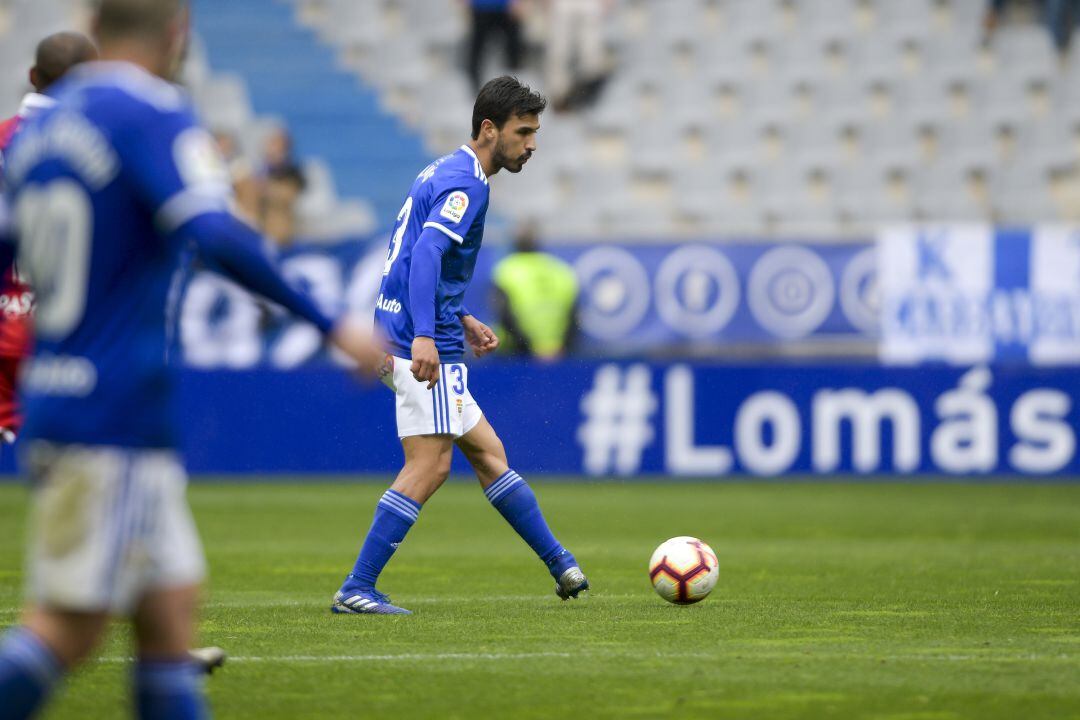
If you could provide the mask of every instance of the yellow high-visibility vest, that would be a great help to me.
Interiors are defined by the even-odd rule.
[[[509,255],[497,264],[493,272],[493,281],[507,296],[509,306],[522,332],[528,339],[534,354],[541,357],[555,356],[561,351],[568,327],[573,318],[573,310],[579,290],[575,271],[563,260],[543,252],[519,253]]]

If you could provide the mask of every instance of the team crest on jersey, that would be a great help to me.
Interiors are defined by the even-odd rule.
[[[461,191],[456,191],[451,193],[445,202],[440,212],[441,216],[455,223],[461,222],[468,207],[469,201],[467,194]]]
[[[186,186],[191,187],[209,186],[226,188],[230,186],[229,172],[213,138],[208,132],[200,128],[191,128],[178,135],[174,142],[173,150],[174,160],[180,175]]]

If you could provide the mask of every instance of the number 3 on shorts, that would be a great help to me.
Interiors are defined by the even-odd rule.
[[[452,374],[456,375],[456,382],[451,387],[452,391],[458,395],[463,395],[465,390],[463,375],[463,367],[460,365],[452,365],[448,368]]]

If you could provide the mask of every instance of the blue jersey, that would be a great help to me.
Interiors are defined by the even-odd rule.
[[[17,235],[19,268],[27,273],[36,293],[35,349],[21,379],[27,417],[23,436],[60,442],[135,447],[172,447],[176,441],[172,419],[171,376],[166,360],[181,255],[201,227],[203,238],[242,237],[244,232],[230,228],[228,210],[231,194],[228,176],[209,133],[197,125],[188,98],[175,87],[131,64],[100,62],[78,66],[55,90],[56,105],[23,125],[8,154],[6,168]],[[207,247],[239,269],[244,263],[235,243]]]
[[[463,305],[463,297],[472,277],[482,240],[490,190],[487,177],[473,151],[467,145],[429,165],[416,179],[399,213],[391,240],[376,309],[376,321],[389,343],[391,353],[410,359],[412,342],[417,335],[433,337],[442,362],[457,362],[463,358],[465,343],[460,317],[467,312]],[[425,232],[430,239],[435,232],[444,245],[437,270],[438,275],[433,296],[416,295],[418,244]],[[428,316],[433,316],[433,327],[425,327]]]

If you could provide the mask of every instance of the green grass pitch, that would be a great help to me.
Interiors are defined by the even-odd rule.
[[[452,482],[435,496],[385,574],[380,587],[417,614],[408,618],[330,615],[329,599],[353,560],[383,485],[299,482],[195,484],[190,495],[212,565],[200,640],[227,648],[233,659],[207,682],[216,717],[266,720],[308,718],[871,718],[942,720],[952,718],[1080,718],[1080,485],[579,483],[534,483],[556,535],[577,554],[595,589],[586,601],[560,603],[544,569],[471,483]],[[647,580],[646,562],[658,542],[685,533],[709,541],[721,560],[721,581],[710,599],[694,607],[672,607],[655,596]],[[128,632],[118,625],[97,660],[71,679],[44,717],[50,720],[125,717]],[[9,484],[0,490],[0,627],[16,621],[27,492]]]

